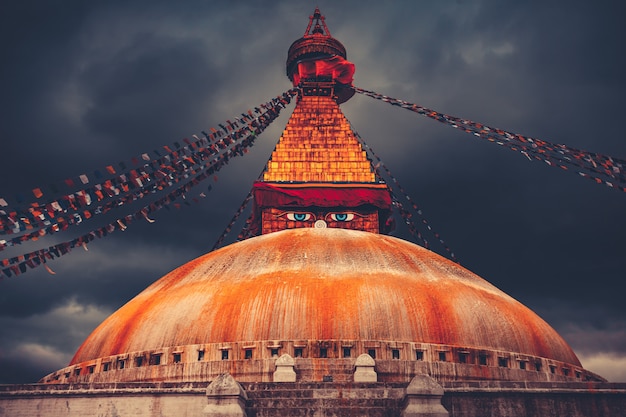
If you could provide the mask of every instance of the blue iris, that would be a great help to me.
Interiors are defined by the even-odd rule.
[[[346,213],[336,213],[334,217],[335,217],[336,221],[346,221],[348,216],[347,215]]]
[[[307,214],[305,213],[294,213],[294,219],[297,221],[305,221],[307,217]]]

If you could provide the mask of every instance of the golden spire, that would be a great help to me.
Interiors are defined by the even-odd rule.
[[[353,95],[352,80],[354,65],[347,61],[345,49],[340,42],[331,37],[322,15],[316,9],[303,36],[290,46],[287,62],[287,74],[299,91],[296,107],[271,156],[261,181],[256,181],[253,187],[254,205],[250,230],[252,234],[269,233],[291,228],[310,227],[344,228],[378,233],[390,231],[391,196],[386,185],[378,180],[369,159],[339,106]]]
[[[365,152],[352,131],[349,123],[334,100],[328,96],[302,96],[299,101],[273,153],[263,176],[263,181],[278,182],[331,182],[344,183],[348,182],[369,183],[375,182],[375,176]]]

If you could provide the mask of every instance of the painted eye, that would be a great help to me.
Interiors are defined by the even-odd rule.
[[[288,220],[297,221],[306,221],[311,219],[311,214],[309,213],[303,213],[291,212],[286,214]]]
[[[350,221],[354,219],[354,214],[352,213],[332,213],[331,212],[330,217],[333,221],[342,222],[346,222]]]

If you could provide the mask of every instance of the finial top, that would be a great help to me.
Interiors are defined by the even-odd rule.
[[[339,41],[332,37],[328,28],[325,22],[325,18],[321,13],[317,6],[312,16],[309,16],[309,22],[303,37],[295,41],[289,49],[286,66],[287,71],[287,75],[293,82],[293,75],[297,68],[298,62],[307,59],[314,59],[324,57],[339,56],[345,59],[347,58],[345,47]]]
[[[316,8],[313,15],[309,16],[310,21],[304,34],[304,38],[316,35],[321,35],[329,37],[332,37],[329,30],[325,23],[325,16],[322,16],[318,6]],[[312,25],[313,27],[312,31],[311,29]]]

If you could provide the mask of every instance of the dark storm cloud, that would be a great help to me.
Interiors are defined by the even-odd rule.
[[[0,128],[0,197],[12,198],[15,194],[122,161],[201,132],[290,88],[283,67],[290,42],[301,36],[314,6],[305,1],[197,2],[47,2],[27,1],[1,5]],[[613,380],[626,380],[626,346],[626,308],[618,288],[624,276],[626,245],[626,195],[583,179],[403,110],[358,95],[341,107],[355,128],[380,155],[464,265],[538,312],[571,343],[585,366]],[[624,158],[626,151],[622,122],[626,65],[620,42],[624,37],[622,4],[575,1],[564,7],[552,2],[479,1],[425,2],[350,1],[319,3],[332,34],[346,46],[349,59],[356,64],[355,85],[497,127],[554,142]],[[210,250],[261,171],[292,110],[290,106],[244,158],[236,158],[217,176],[198,187],[209,194],[199,205],[154,213],[155,223],[135,222],[127,231],[114,234],[49,264],[58,273],[53,277],[40,268],[0,283],[0,382],[28,382],[65,365],[82,340],[105,317],[169,270]],[[2,253],[3,258],[68,240],[99,226],[96,218],[75,230]],[[400,226],[395,235],[409,237]]]

